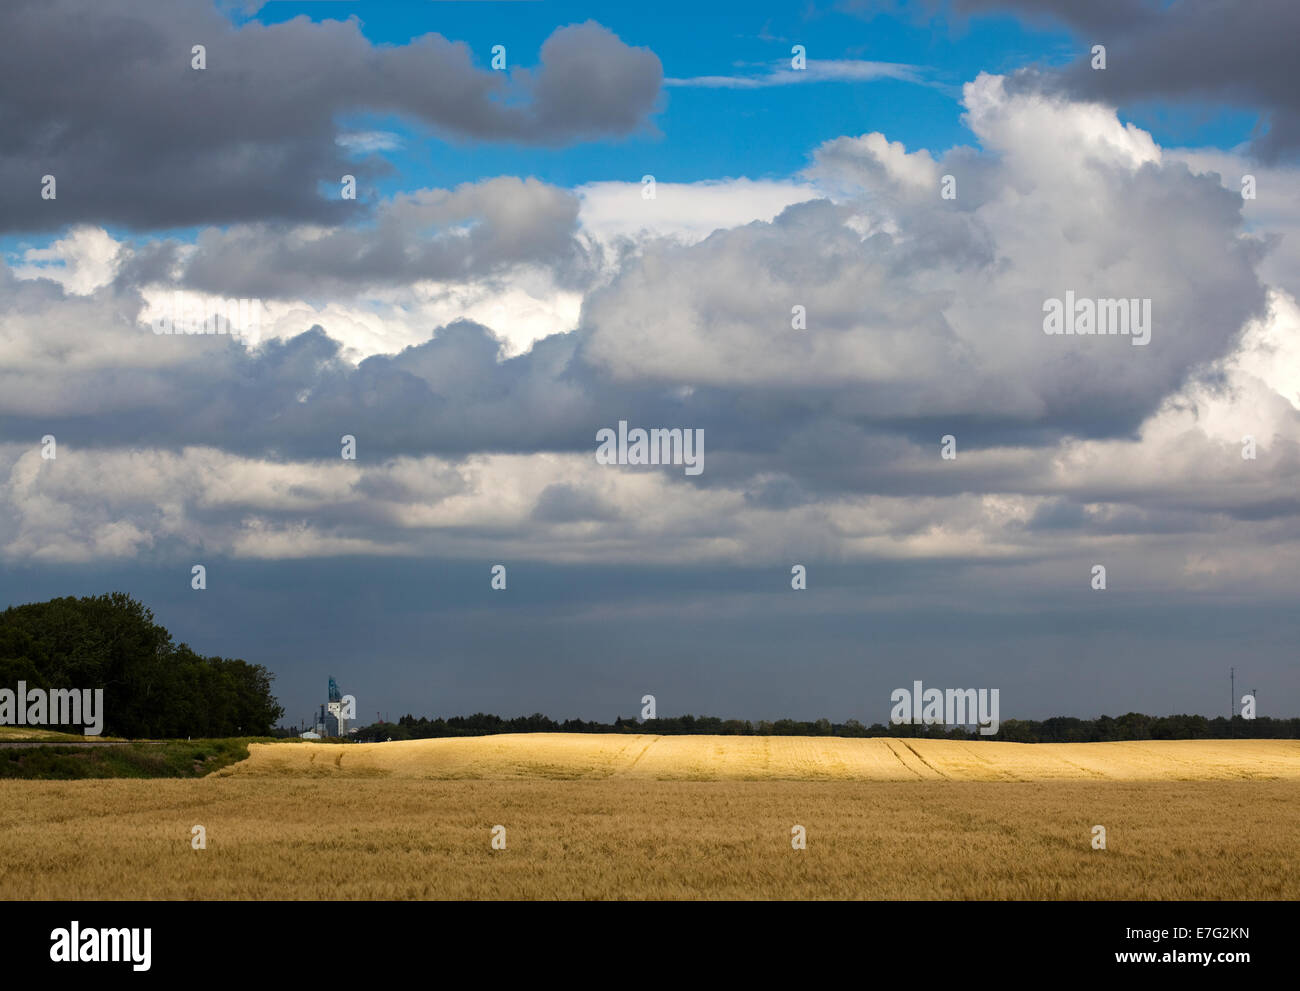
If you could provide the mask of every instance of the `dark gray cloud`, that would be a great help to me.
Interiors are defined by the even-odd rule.
[[[1067,437],[1113,437],[1122,446],[1135,425],[1108,420],[1100,403],[1097,420],[1060,418],[1015,425],[969,411],[927,418],[869,415],[855,387],[787,388],[767,382],[695,389],[687,393],[661,383],[619,381],[582,359],[580,332],[554,335],[507,359],[491,329],[464,320],[436,329],[430,340],[392,355],[376,355],[354,366],[322,328],[250,351],[221,337],[159,336],[136,324],[130,295],[103,289],[92,299],[65,301],[60,288],[44,280],[17,282],[10,277],[0,296],[11,301],[6,316],[26,310],[48,315],[60,324],[95,314],[115,364],[109,367],[63,368],[56,375],[17,367],[0,373],[4,399],[0,441],[29,446],[48,432],[74,449],[177,451],[197,445],[276,463],[338,461],[341,436],[354,435],[364,465],[431,455],[457,460],[480,454],[574,453],[591,456],[597,429],[618,424],[698,428],[705,430],[707,470],[690,484],[703,490],[740,492],[746,504],[760,510],[791,510],[842,497],[943,498],[974,491],[1057,495],[1063,483],[1072,490],[1063,504],[1039,510],[1031,529],[1072,527],[1100,535],[1123,527],[1113,518],[1083,516],[1080,504],[1135,497],[1151,508],[1131,528],[1155,532],[1194,513],[1260,520],[1294,518],[1296,505],[1282,481],[1300,466],[1296,445],[1278,437],[1269,444],[1269,486],[1246,489],[1222,486],[1213,473],[1191,486],[1186,477],[1171,479],[1168,492],[1129,480],[1122,471],[1067,480],[1050,474],[1051,455]],[[615,520],[623,508],[571,484],[544,488],[531,514],[539,524]],[[379,503],[420,503],[462,490],[456,476],[407,483],[399,476],[363,477],[355,495]],[[336,513],[355,524],[384,523],[384,510],[350,500],[340,507],[326,494],[311,519],[326,526]],[[939,437],[957,435],[961,460],[936,471]],[[970,459],[971,454],[1010,443],[1024,449],[1020,455]],[[1286,408],[1270,414],[1300,430],[1300,415]],[[1169,471],[1183,477],[1187,469],[1181,461]],[[1159,465],[1140,465],[1143,475],[1159,471]],[[317,497],[304,489],[295,496],[310,501]]]
[[[965,452],[1005,444],[1048,450],[1066,437],[1131,437],[1168,397],[1232,350],[1244,322],[1264,311],[1264,290],[1255,271],[1261,245],[1242,236],[1241,199],[1178,162],[1161,163],[1154,145],[1092,109],[1005,95],[999,80],[984,76],[969,87],[970,118],[989,150],[956,149],[937,161],[873,136],[837,139],[818,148],[814,173],[843,189],[843,197],[796,204],[772,220],[719,231],[697,243],[650,239],[622,258],[609,280],[587,294],[578,326],[505,359],[498,336],[509,329],[453,320],[413,347],[351,363],[329,325],[248,351],[221,337],[155,336],[140,323],[136,281],[179,266],[185,246],[143,245],[126,260],[115,283],[86,296],[64,293],[54,282],[0,276],[0,318],[9,328],[13,368],[4,374],[3,437],[16,441],[53,430],[87,446],[210,446],[247,456],[288,460],[336,457],[341,434],[362,438],[366,457],[592,451],[596,430],[618,423],[705,428],[710,468],[694,485],[741,490],[755,507],[799,507],[825,493],[942,494],[1037,484],[1031,466],[986,461],[941,474],[915,469],[915,451],[954,433]],[[190,255],[180,285],[223,295],[338,295],[427,278],[488,279],[512,265],[540,265],[578,280],[592,265],[572,194],[534,181],[503,178],[404,195],[377,207],[375,224],[310,232],[255,226],[205,232]],[[1071,289],[1083,296],[1151,297],[1155,316],[1151,343],[1043,335],[1043,301]],[[83,351],[87,340],[104,341],[105,355],[67,364],[58,355]],[[957,201],[937,195],[945,171],[959,176]],[[807,307],[807,330],[791,330],[791,306]],[[51,408],[52,387],[68,400]],[[568,511],[549,500],[540,513]]]
[[[579,201],[573,193],[530,179],[504,177],[463,184],[454,190],[429,190],[399,195],[377,206],[371,224],[339,227],[311,237],[263,224],[204,230],[178,279],[187,286],[216,294],[268,298],[338,297],[351,288],[408,285],[419,280],[470,281],[496,275],[516,265],[534,264],[547,268],[562,286],[586,284],[596,263],[593,246],[577,237]]]
[[[651,50],[628,46],[594,21],[557,29],[543,45],[539,67],[505,74],[478,67],[468,46],[431,33],[400,46],[373,46],[354,21],[314,23],[302,16],[281,24],[234,26],[205,0],[154,3],[149,0],[12,0],[0,9],[0,231],[54,230],[73,222],[111,223],[146,229],[276,219],[340,222],[356,213],[357,205],[318,195],[321,182],[337,190],[342,174],[371,177],[383,170],[382,162],[351,160],[337,142],[339,114],[366,111],[400,114],[447,137],[549,144],[628,133],[644,125],[659,93],[663,67]],[[206,45],[207,69],[191,69],[191,46]],[[41,176],[56,176],[57,199],[41,199]]]
[[[755,406],[783,405],[789,414],[785,437],[805,413],[915,433],[1019,434],[1023,442],[1043,427],[1095,437],[1131,432],[1195,371],[1229,352],[1244,321],[1263,312],[1266,293],[1255,272],[1262,245],[1240,237],[1240,198],[1178,164],[1133,166],[1091,161],[1086,150],[1062,161],[1079,179],[1058,178],[1050,160],[1025,184],[1012,166],[995,191],[983,180],[964,185],[966,154],[936,164],[934,186],[889,182],[862,148],[866,203],[817,201],[791,206],[775,220],[717,232],[697,245],[654,245],[586,299],[581,354],[615,381],[696,384],[756,397]],[[1083,296],[1149,298],[1164,337],[1142,348],[1116,338],[1091,340],[1097,348],[1069,346],[1042,331],[1044,299],[1060,298],[1068,288]],[[939,172],[962,175],[963,206],[951,209],[936,194]],[[1065,185],[1098,190],[1108,204],[1073,200]],[[791,331],[791,308],[805,307],[809,333]],[[859,234],[869,216],[875,228]]]
[[[1147,100],[1195,100],[1258,111],[1264,118],[1253,143],[1254,151],[1266,162],[1300,153],[1300,88],[1297,84],[1296,38],[1300,36],[1300,5],[1291,0],[1258,0],[1245,5],[1199,0],[1171,4],[1142,0],[954,0],[953,9],[964,14],[1006,11],[1062,22],[1074,30],[1081,43],[1081,57],[1058,74],[1027,70],[1028,85],[1061,85],[1074,95],[1121,104]],[[1104,44],[1108,53],[1105,70],[1091,69],[1091,45]]]
[[[951,6],[959,13],[967,14],[995,10],[1013,10],[1040,21],[1064,21],[1081,28],[1111,32],[1121,29],[1139,28],[1160,20],[1181,17],[1187,12],[1181,9],[1168,10],[1169,4],[1156,0],[1090,0],[1084,4],[1069,0],[952,0]],[[931,0],[930,7],[935,9],[939,4]]]
[[[541,522],[560,523],[591,521],[616,521],[620,515],[617,508],[606,503],[591,493],[572,485],[557,483],[549,486],[542,491],[532,514],[533,518]]]

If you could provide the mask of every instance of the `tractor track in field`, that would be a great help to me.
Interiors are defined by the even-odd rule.
[[[949,776],[941,771],[924,758],[916,749],[904,740],[900,740],[900,742],[920,760],[922,764],[929,768],[942,779],[946,780],[950,780]]]
[[[923,776],[918,771],[907,764],[888,739],[883,739],[884,744],[903,767],[918,778],[923,780]]]
[[[657,735],[647,743],[628,766],[623,773],[630,772],[645,755],[651,747],[663,738]]]

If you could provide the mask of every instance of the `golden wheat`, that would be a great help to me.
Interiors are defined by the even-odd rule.
[[[851,780],[874,781],[957,780],[982,781],[1079,780],[1149,781],[1173,780],[1300,779],[1300,740],[1147,741],[1088,744],[1043,744],[879,738],[699,736],[540,733],[366,744],[250,745],[250,758],[220,773],[241,776],[373,776],[442,779],[580,779],[635,778],[667,780]]]
[[[1294,741],[1219,741],[1061,746],[793,738],[569,737],[542,735],[363,746],[275,744],[255,747],[251,760],[200,780],[0,781],[0,899],[392,899],[467,898],[1294,899],[1300,897],[1300,805]],[[791,849],[792,826],[807,828],[807,850]],[[207,850],[191,849],[191,827],[207,829]],[[491,849],[490,830],[506,826],[506,850]],[[1107,850],[1091,848],[1093,826],[1107,829]]]

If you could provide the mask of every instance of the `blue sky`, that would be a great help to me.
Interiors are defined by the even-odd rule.
[[[634,181],[649,173],[664,182],[696,182],[729,178],[788,179],[808,166],[813,148],[834,137],[880,131],[910,148],[938,151],[978,141],[962,121],[960,87],[981,72],[1008,73],[1029,66],[1061,67],[1088,50],[1090,39],[1045,19],[1026,21],[1002,12],[960,17],[948,11],[900,16],[856,14],[836,4],[736,3],[658,3],[650,10],[614,4],[598,11],[587,4],[523,0],[331,0],[327,3],[272,0],[252,15],[231,13],[233,22],[281,23],[302,16],[317,21],[357,18],[366,38],[379,45],[401,45],[433,32],[470,46],[477,64],[487,69],[494,45],[505,45],[509,67],[535,67],[540,46],[556,27],[596,19],[631,45],[649,47],[662,61],[666,78],[683,80],[711,76],[760,77],[790,64],[792,45],[803,44],[809,60],[884,62],[915,67],[915,82],[889,78],[730,89],[716,86],[666,86],[651,123],[633,136],[554,147],[457,139],[395,115],[349,114],[341,118],[349,131],[393,134],[398,140],[378,153],[390,170],[365,195],[386,197],[403,190],[454,185],[496,175],[526,175],[569,188],[596,181]],[[1249,139],[1261,116],[1257,111],[1210,101],[1143,101],[1119,108],[1122,117],[1150,131],[1162,145],[1231,149]],[[46,248],[53,236],[0,236],[0,251],[10,256],[31,247]],[[168,234],[190,242],[198,228],[175,228]],[[130,236],[129,228],[105,225],[116,236]]]
[[[505,45],[510,65],[535,66],[539,47],[556,26],[595,18],[632,45],[649,47],[662,59],[666,78],[683,79],[711,76],[757,77],[790,64],[792,45],[803,44],[810,60],[874,61],[916,66],[917,83],[889,79],[732,89],[676,86],[667,89],[653,134],[555,149],[438,140],[393,120],[357,119],[357,129],[396,130],[408,142],[401,152],[385,156],[400,170],[381,190],[452,184],[496,174],[529,174],[559,185],[636,178],[649,172],[662,181],[691,182],[729,177],[786,178],[803,170],[817,144],[840,135],[880,131],[912,148],[944,149],[976,140],[961,121],[960,86],[981,72],[1010,72],[1029,65],[1059,66],[1079,56],[1090,41],[1045,22],[1027,23],[1006,14],[931,19],[858,15],[826,3],[657,3],[650,7],[550,2],[452,2],[298,3],[276,0],[258,11],[257,19],[271,24],[304,15],[317,20],[358,15],[365,35],[376,43],[401,44],[430,31],[467,44],[486,68],[493,45]],[[1188,106],[1145,104],[1120,110],[1166,145],[1233,147],[1247,139],[1259,115],[1245,108],[1235,111],[1207,104]]]

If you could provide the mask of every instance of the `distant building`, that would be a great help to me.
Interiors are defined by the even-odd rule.
[[[343,737],[348,735],[347,719],[344,714],[344,706],[343,697],[334,678],[330,676],[328,686],[328,702],[321,704],[314,733],[304,733],[302,738],[315,739],[326,737]]]
[[[343,714],[343,707],[342,696],[333,677],[329,677],[329,681],[327,711],[326,728],[329,732],[328,735],[342,737],[347,735],[346,719]]]

